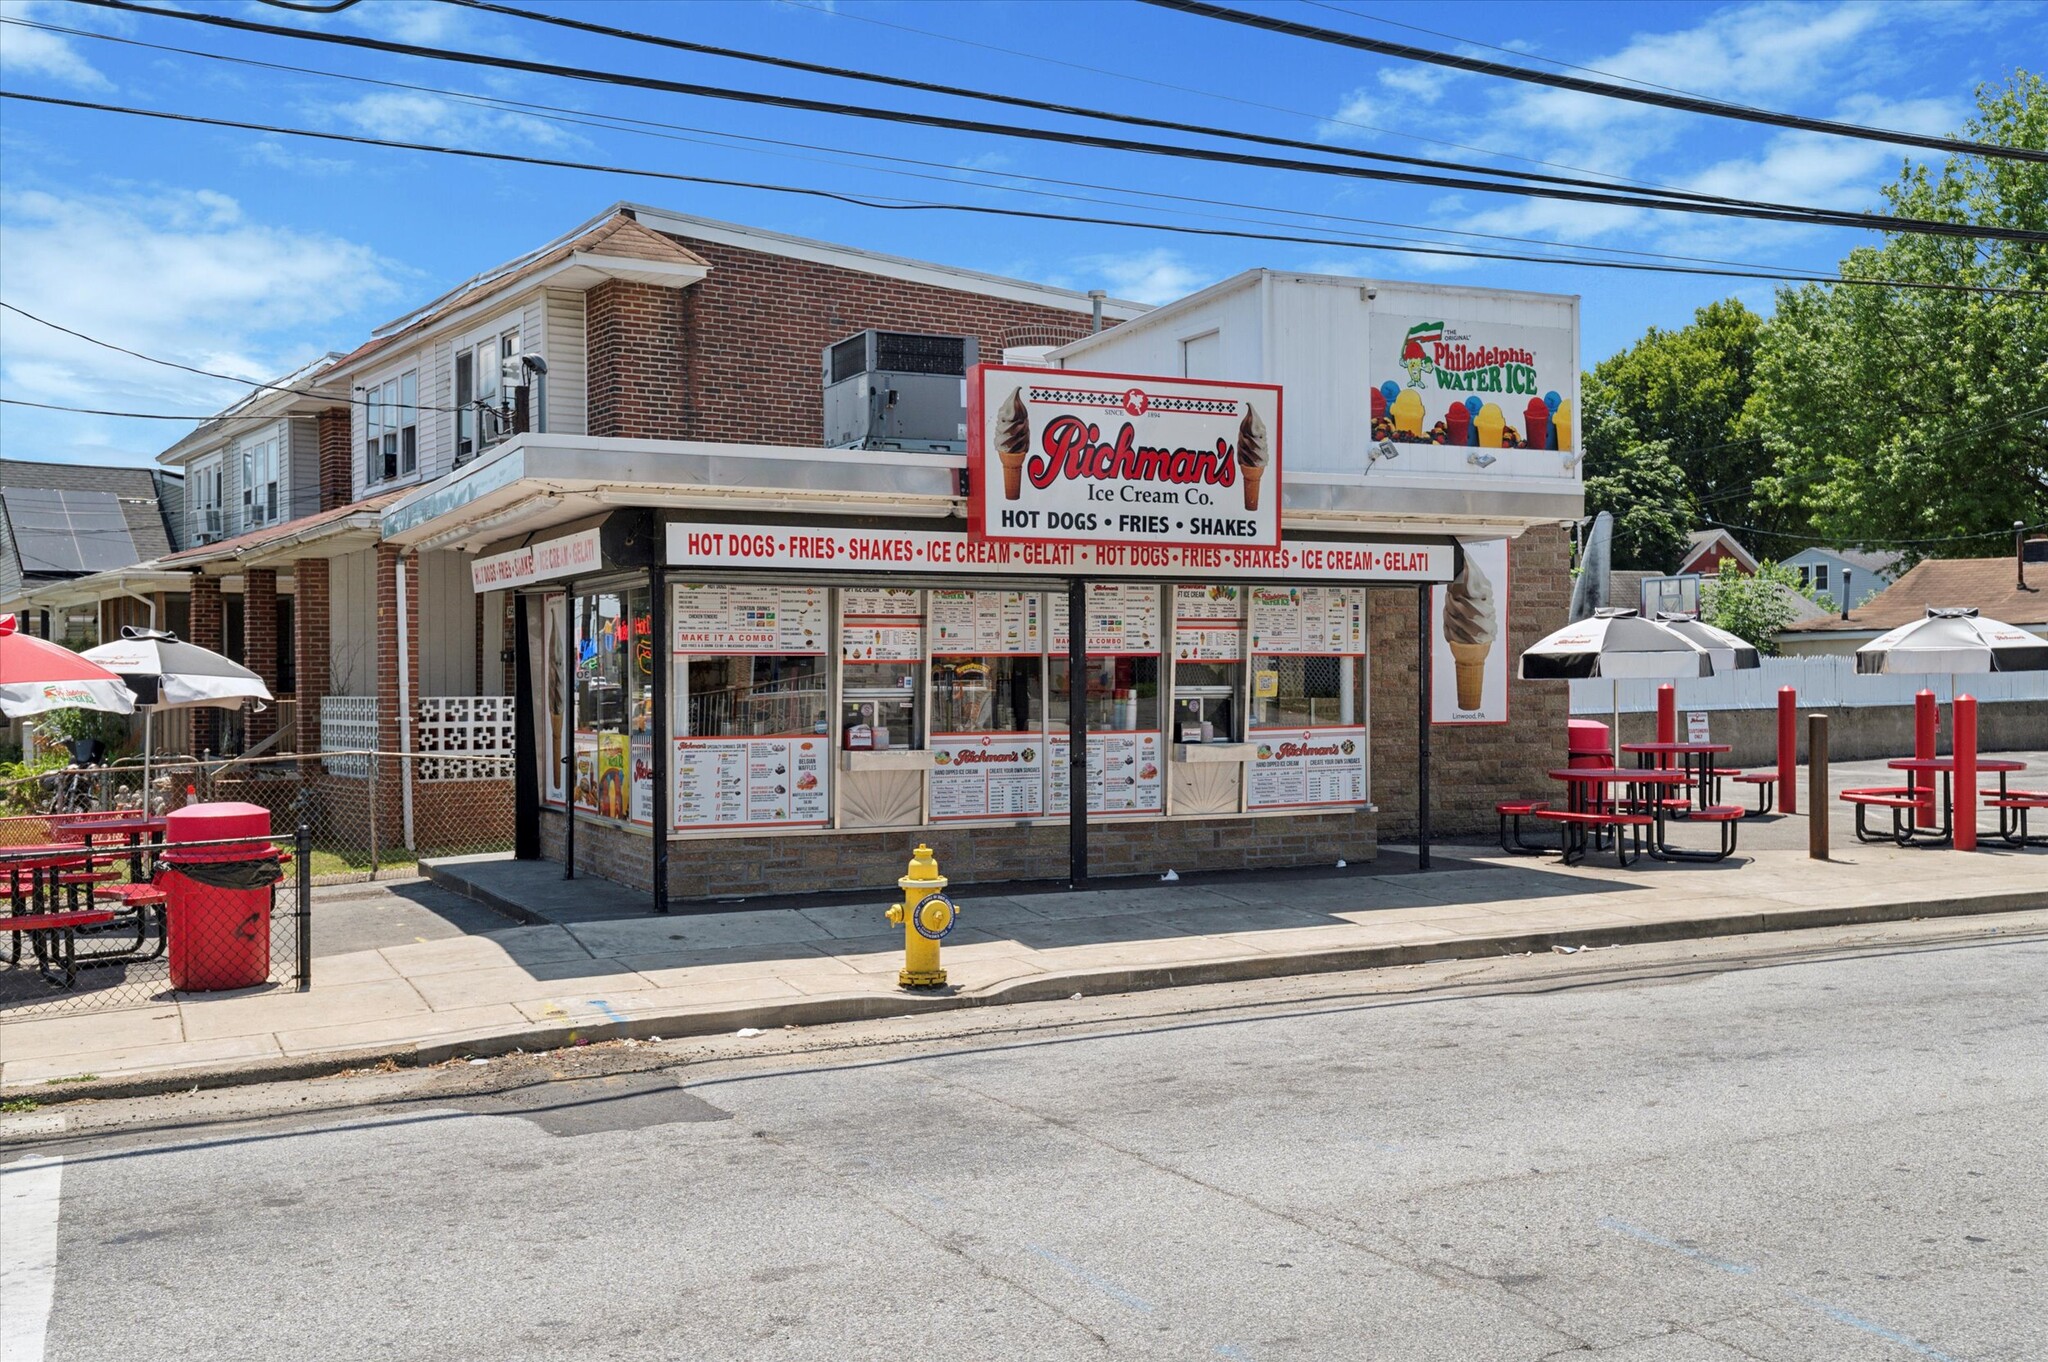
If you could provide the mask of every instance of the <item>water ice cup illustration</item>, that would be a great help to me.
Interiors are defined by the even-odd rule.
[[[1260,490],[1270,456],[1267,427],[1253,406],[1247,402],[1245,415],[1240,424],[1236,453],[1242,480],[1244,510],[1249,512],[1259,510]]]
[[[1030,447],[1029,419],[1019,387],[1014,389],[998,410],[996,421],[996,453],[1003,467],[1005,501],[1020,500],[1024,464]]]
[[[1487,666],[1498,630],[1493,585],[1483,574],[1470,554],[1459,554],[1463,562],[1458,574],[1446,590],[1442,629],[1455,664],[1457,707],[1468,712],[1482,707]]]

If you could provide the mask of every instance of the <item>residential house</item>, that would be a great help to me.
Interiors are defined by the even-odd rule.
[[[1711,576],[1718,574],[1724,561],[1733,561],[1743,573],[1753,575],[1758,569],[1758,561],[1725,529],[1716,527],[1692,532],[1688,538],[1688,544],[1675,571],[1675,575],[1696,574]]]
[[[29,630],[76,647],[88,647],[104,638],[104,623],[90,604],[63,599],[63,588],[94,574],[122,569],[164,554],[180,543],[182,480],[174,473],[139,467],[89,466],[0,459],[0,614],[22,613]]]
[[[1884,589],[1891,580],[1901,560],[1901,555],[1813,546],[1780,560],[1780,565],[1796,573],[1801,587],[1810,589],[1816,594],[1830,597],[1838,606],[1857,607]]]
[[[2033,558],[1924,559],[1877,594],[1840,613],[1795,624],[1776,635],[1781,652],[1790,656],[1851,653],[1885,632],[1924,617],[1929,607],[1974,607],[1984,615],[2048,637],[2048,540],[2037,538],[2028,542]]]

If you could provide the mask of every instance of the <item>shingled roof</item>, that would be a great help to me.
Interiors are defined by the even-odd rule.
[[[1927,607],[1976,607],[1983,615],[2011,624],[2037,628],[2048,627],[2048,565],[2030,564],[2028,590],[2019,588],[2013,556],[1995,558],[1923,560],[1888,587],[1852,610],[1846,618],[1836,615],[1789,625],[1783,632],[1797,634],[1855,631],[1887,631],[1924,617]]]

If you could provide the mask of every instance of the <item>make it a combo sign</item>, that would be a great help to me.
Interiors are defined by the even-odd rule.
[[[969,374],[969,531],[976,539],[1168,548],[1196,545],[1279,546],[1283,440],[1279,386],[981,364]]]

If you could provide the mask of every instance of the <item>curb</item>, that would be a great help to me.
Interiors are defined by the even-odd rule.
[[[423,880],[433,885],[495,911],[522,925],[540,926],[554,925],[551,920],[463,876],[453,873],[430,861],[423,860],[419,863]]]
[[[2048,908],[2048,889],[1928,901],[1738,913],[1716,917],[1514,934],[1486,938],[1247,956],[1165,965],[1119,966],[1024,978],[971,993],[827,995],[609,1022],[540,1025],[481,1036],[452,1036],[310,1057],[167,1069],[144,1075],[65,1085],[23,1084],[0,1089],[10,1096],[40,1095],[59,1102],[150,1096],[193,1089],[309,1079],[390,1062],[406,1068],[428,1066],[461,1056],[489,1057],[562,1048],[584,1041],[649,1038],[684,1039],[729,1033],[742,1028],[805,1027],[1070,998],[1538,953],[1557,947],[1607,947],[1963,916],[1991,915]]]

